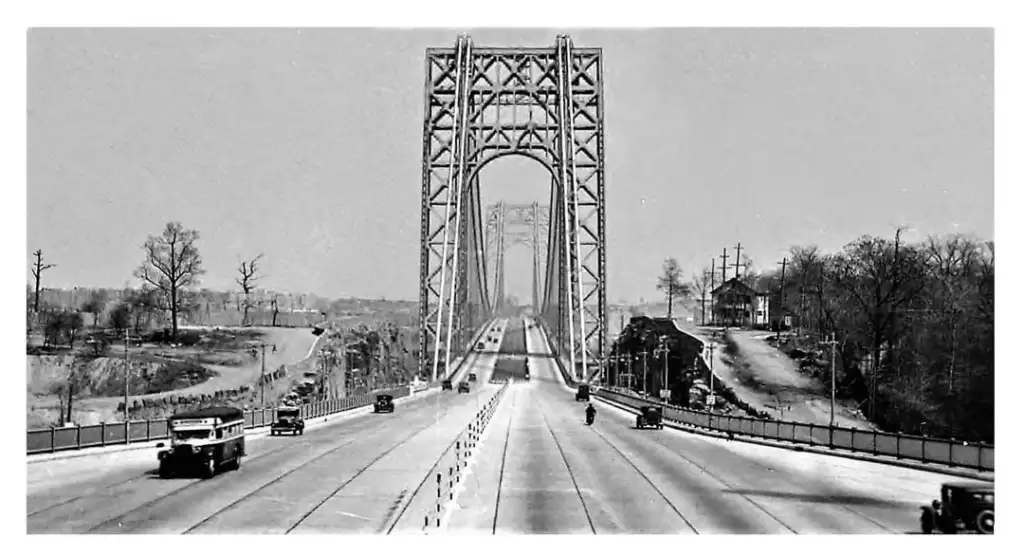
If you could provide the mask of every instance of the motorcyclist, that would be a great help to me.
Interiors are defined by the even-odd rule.
[[[585,411],[588,422],[592,422],[594,419],[597,412],[592,403],[588,403],[588,405]]]

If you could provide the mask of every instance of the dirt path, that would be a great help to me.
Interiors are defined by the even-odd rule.
[[[715,346],[714,363],[715,375],[731,388],[739,398],[781,420],[828,425],[830,417],[830,402],[828,388],[816,380],[800,373],[792,359],[764,341],[770,333],[756,331],[730,330],[728,334],[735,342],[739,351],[736,358],[729,355],[720,334]],[[837,400],[835,421],[838,426],[874,430],[874,426],[859,416],[852,404],[847,401]],[[715,331],[722,331],[708,327],[698,327],[675,320],[677,327],[690,333],[707,342],[711,342]]]

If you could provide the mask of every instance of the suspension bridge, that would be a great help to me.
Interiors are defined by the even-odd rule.
[[[202,455],[222,441],[188,436],[168,441],[167,423],[143,422],[100,426],[96,444],[78,427],[44,432],[53,452],[59,443],[77,458],[48,454],[29,456],[27,518],[29,533],[434,533],[450,531],[505,533],[908,533],[918,530],[919,505],[937,496],[940,483],[966,477],[991,479],[993,448],[903,436],[887,434],[701,413],[661,405],[670,428],[640,431],[639,409],[659,402],[622,389],[593,389],[601,417],[588,426],[570,383],[590,383],[600,376],[607,353],[603,81],[601,49],[576,47],[566,35],[547,48],[478,48],[469,37],[459,36],[453,48],[427,49],[424,91],[420,281],[420,371],[428,377],[460,383],[458,390],[412,385],[377,394],[394,397],[393,413],[371,413],[372,394],[302,405],[303,433],[297,437],[268,435],[267,425],[279,417],[272,407],[246,413],[244,451],[212,479],[183,478],[157,479],[156,441],[171,443],[177,455]],[[550,174],[550,198],[546,204],[482,203],[480,171],[495,160],[516,155],[533,159]],[[506,253],[519,244],[532,250],[531,314],[529,319],[507,318]],[[824,447],[847,442],[845,455]],[[102,447],[85,455],[83,440]],[[110,429],[124,434],[110,443]]]

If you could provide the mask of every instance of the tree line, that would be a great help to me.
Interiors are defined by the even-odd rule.
[[[788,315],[804,352],[822,351],[822,343],[835,334],[837,372],[839,395],[857,400],[866,417],[885,429],[992,442],[994,438],[994,286],[995,278],[994,243],[961,234],[933,236],[919,242],[906,242],[901,228],[892,237],[862,236],[835,253],[825,253],[815,245],[793,246],[781,266],[761,273],[745,272],[740,279],[756,290],[771,292],[772,326],[779,329]],[[691,290],[705,298],[711,281],[709,268],[694,276]]]
[[[169,341],[177,338],[181,316],[198,310],[200,303],[199,293],[195,291],[205,273],[199,247],[200,233],[195,230],[185,228],[180,222],[168,222],[159,235],[150,235],[141,247],[144,253],[143,260],[133,274],[140,282],[140,288],[127,290],[106,313],[106,325],[113,329],[139,331],[156,316],[169,315]],[[110,302],[108,292],[94,291],[79,308],[40,307],[40,295],[43,272],[55,266],[51,263],[44,263],[42,250],[36,250],[31,268],[34,284],[28,319],[29,332],[35,326],[44,332],[44,345],[54,346],[65,344],[73,349],[76,336],[83,327],[81,312],[92,313],[94,327],[99,326],[99,318]],[[256,305],[252,295],[263,278],[259,267],[263,254],[239,263],[237,282],[243,295],[240,305],[243,312],[242,325],[249,325],[249,311]],[[270,300],[275,326],[280,309],[276,296]]]

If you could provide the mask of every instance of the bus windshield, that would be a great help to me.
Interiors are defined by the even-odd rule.
[[[174,432],[175,437],[174,438],[179,441],[202,439],[207,439],[211,436],[212,430],[208,429],[198,429],[196,430],[178,430]]]

